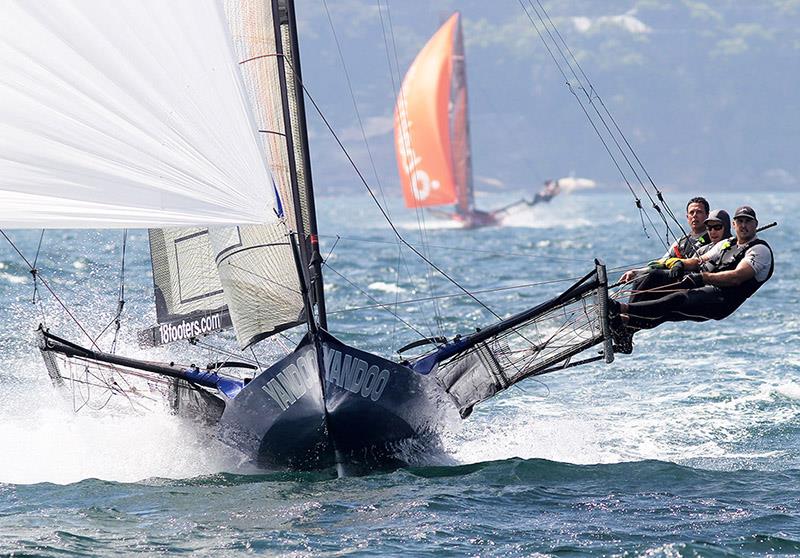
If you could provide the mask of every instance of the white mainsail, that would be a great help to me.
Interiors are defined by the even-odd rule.
[[[6,0],[0,18],[0,223],[9,228],[100,228],[263,223],[275,221],[275,200],[263,146],[231,42],[222,7],[211,0],[149,0],[33,2]]]
[[[242,78],[256,124],[265,146],[267,160],[281,204],[281,218],[269,224],[234,227],[211,227],[207,229],[151,230],[151,248],[156,292],[163,297],[158,315],[160,323],[182,324],[195,321],[197,315],[216,316],[221,307],[229,313],[240,345],[244,347],[266,336],[302,322],[304,308],[297,268],[289,237],[290,230],[296,231],[298,210],[295,205],[287,141],[287,127],[284,118],[282,90],[286,89],[290,109],[296,110],[296,100],[281,78],[279,66],[284,61],[280,58],[271,1],[262,0],[225,0],[224,10]],[[187,299],[179,285],[202,278],[195,291],[206,293]],[[202,263],[216,261],[216,274],[207,273]],[[177,265],[179,253],[185,253],[184,265]],[[189,247],[196,251],[192,256],[186,251]],[[303,157],[296,149],[295,158]],[[284,81],[293,81],[291,74]]]

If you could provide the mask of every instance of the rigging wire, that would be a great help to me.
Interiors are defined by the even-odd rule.
[[[33,269],[30,270],[33,282],[33,287],[32,304],[37,308],[41,315],[41,323],[47,326],[47,316],[43,304],[41,304],[41,297],[39,293],[37,280],[38,270],[37,264],[43,242],[43,240],[46,229],[42,229],[40,235],[33,263]]]
[[[520,4],[556,66],[563,77],[570,91],[576,99],[595,132],[601,141],[634,198],[636,206],[639,211],[644,231],[648,237],[644,218],[646,217],[652,228],[656,228],[647,211],[642,207],[641,200],[634,191],[626,175],[595,120],[596,118],[605,130],[608,136],[624,159],[627,166],[636,178],[642,190],[651,202],[667,229],[667,240],[670,235],[677,238],[672,231],[668,221],[634,166],[628,154],[630,152],[653,185],[660,200],[666,205],[665,201],[627,139],[613,118],[586,74],[580,66],[566,42],[550,18],[541,2],[537,0],[538,10],[532,0],[528,0],[528,4],[537,17],[542,27],[550,38],[550,44],[522,0],[518,0]],[[570,81],[564,69],[553,51],[551,44],[555,47],[577,83],[578,88],[583,91],[597,117],[592,117]],[[628,153],[622,146],[603,115],[596,106],[595,100],[599,101],[628,149]],[[574,62],[571,62],[553,34],[554,31]],[[668,208],[668,214],[678,226],[683,231],[673,212]],[[583,81],[575,69],[575,65],[584,77]],[[668,248],[668,242],[660,241]]]
[[[327,255],[323,260],[323,265],[327,265],[328,260],[333,252],[334,249],[338,243],[340,237],[337,236],[337,238]],[[397,290],[395,294],[394,310],[394,314],[398,313],[399,290]],[[395,339],[397,322],[393,321],[392,339]],[[435,337],[433,331],[428,324],[425,324],[429,332],[431,337]],[[398,265],[396,281],[396,286],[399,285],[399,279],[400,269]],[[374,305],[370,305],[370,307],[381,307],[384,305],[378,304]],[[401,245],[397,243],[398,250],[402,249]],[[393,241],[391,244],[395,244]]]
[[[351,99],[361,133],[362,138],[366,149],[375,180],[381,195],[383,206],[386,210],[387,214],[391,217],[385,192],[380,179],[369,142],[366,134],[350,76],[338,36],[336,32],[332,17],[326,0],[322,0],[336,46],[340,62],[343,69]],[[400,241],[396,240],[398,246],[399,258],[403,263],[408,272],[408,266],[403,256]],[[394,78],[390,68],[390,73],[392,80],[393,90],[394,88]],[[398,264],[398,277],[397,281],[399,282],[400,267]],[[380,14],[380,0],[378,0],[379,5],[378,8]],[[381,14],[382,27],[383,26],[382,13]]]
[[[445,249],[452,252],[477,253],[493,256],[512,257],[534,259],[545,257],[549,260],[571,262],[585,263],[587,258],[574,258],[555,256],[549,254],[545,255],[504,251],[500,252],[489,250],[484,250],[477,248],[459,248],[454,246],[450,246],[431,244],[431,248]],[[392,241],[335,235],[337,242],[341,240],[345,241],[395,245],[396,241]],[[320,235],[320,238],[334,238],[334,235]]]
[[[368,156],[375,180],[382,197],[384,206],[388,209],[388,204],[386,200],[386,196],[378,173],[370,145],[368,141],[361,116],[356,99],[349,72],[345,60],[341,46],[328,6],[327,0],[323,0],[323,4],[329,24],[336,46],[339,58],[344,74],[361,134]]]
[[[586,108],[583,102],[576,92],[569,78],[556,57],[547,41],[522,0],[518,0],[554,63],[561,74],[570,92],[575,98],[583,112],[621,176],[635,200],[635,204],[639,211],[640,217],[642,221],[642,225],[645,235],[649,238],[643,216],[647,215],[641,204],[641,200],[635,192],[628,178],[613,153],[605,138],[592,117]],[[654,228],[654,226],[648,215],[648,220]],[[586,89],[579,83],[581,89]]]
[[[387,22],[391,39],[391,54],[389,48],[389,41],[386,35],[386,31],[381,15],[382,29],[390,73],[392,76],[393,92],[400,108],[406,106],[405,94],[400,76],[400,68],[397,44],[388,1],[386,5]],[[418,206],[414,207],[417,223],[417,227],[423,252],[427,258],[431,258],[427,234],[428,230],[424,210]],[[407,153],[411,152],[410,145],[409,129],[407,121],[400,123],[400,134],[403,150]],[[443,322],[438,304],[434,300],[433,305],[434,317],[440,336],[443,336]],[[428,288],[432,295],[435,293],[430,268],[425,268],[425,275]],[[393,55],[398,78],[396,90],[394,90],[395,86],[394,76],[392,72],[391,57]],[[411,161],[412,168],[408,170],[415,174],[417,161],[412,156]],[[380,11],[380,0],[379,3],[379,13]]]
[[[69,308],[58,296],[45,279],[38,273],[37,274],[41,282],[76,325],[96,349],[100,350],[92,337]],[[0,229],[0,233],[12,247],[30,269],[33,270],[34,268],[30,261],[25,257],[16,245],[6,233],[3,229]]]
[[[396,319],[402,323],[421,337],[425,337],[425,335],[412,325],[394,312],[386,305],[380,302],[362,288],[350,280],[344,275],[338,271],[329,264],[326,263],[325,266],[343,279],[349,284],[361,292],[366,297],[374,302],[376,306],[384,310],[390,314]]]
[[[665,200],[625,135],[608,109],[592,83],[582,68],[561,34],[550,18],[540,0],[535,0],[549,23],[549,28],[537,11],[539,17],[552,40],[564,60],[568,64],[573,75],[580,84],[580,79],[575,72],[574,68],[553,36],[550,30],[552,28],[569,54],[574,64],[578,69],[591,90],[591,95],[584,85],[582,88],[595,112],[614,141],[617,147],[634,174],[642,189],[661,218],[667,230],[667,238],[672,237],[677,238],[671,229],[667,219],[662,212],[660,207],[653,198],[636,169],[621,146],[593,101],[598,101],[613,124],[617,133],[624,142],[628,150],[646,176],[657,193],[660,200],[668,209],[668,213],[679,228],[682,234],[686,234],[683,228],[667,205]]]
[[[118,303],[117,314],[115,320],[115,329],[114,336],[111,347],[111,353],[115,354],[121,323],[121,317],[125,303],[125,263],[128,234],[128,229],[126,228],[123,232],[122,257],[120,273],[120,281],[118,295]]]
[[[353,168],[375,204],[391,228],[397,239],[446,279],[452,283],[473,300],[499,320],[500,316],[438,266],[425,254],[419,251],[404,238],[394,224],[384,208],[378,200],[374,192],[338,136],[325,115],[303,82],[298,78],[298,83],[335,140]],[[327,263],[327,267],[357,288],[370,299],[374,300],[370,295],[358,287]],[[379,305],[391,313],[391,311],[384,304]],[[419,333],[416,329],[406,323],[406,325]],[[396,314],[395,318],[400,319]]]
[[[551,26],[568,52],[575,65],[590,86],[605,113],[610,119],[619,135],[624,141],[628,149],[645,175],[668,214],[681,231],[681,234],[686,234],[683,226],[677,218],[664,198],[662,192],[658,187],[654,181],[636,152],[631,145],[612,114],[606,106],[602,98],[596,91],[590,80],[572,51],[546,11],[540,0],[536,0]],[[654,209],[659,212],[661,211],[655,202],[650,198],[654,205]]]
[[[476,294],[494,293],[499,292],[513,290],[517,290],[539,286],[567,282],[573,282],[580,278],[580,275],[575,277],[517,285],[472,291]],[[378,303],[376,304],[331,311],[331,314],[344,313],[358,311],[383,307],[384,305]],[[422,297],[424,298],[410,299],[397,302],[398,305],[410,304],[429,301],[431,297]],[[434,295],[441,300],[467,296],[462,293],[454,293],[448,294]]]
[[[394,73],[389,52],[386,30],[380,0],[377,0],[377,6],[380,20],[385,52],[387,61],[387,65],[391,82],[391,92],[396,99],[396,83],[394,77]],[[395,286],[400,284],[401,264],[405,267],[411,278],[411,274],[408,271],[408,266],[403,256],[402,245],[397,241],[398,250],[397,269],[395,276]],[[399,288],[395,295],[395,300],[394,311],[398,313]],[[392,331],[392,339],[396,339],[396,322],[393,322]],[[399,67],[397,69],[399,78]]]
[[[352,158],[349,152],[343,144],[313,97],[308,90],[305,85],[301,83],[301,87],[311,103],[322,120],[357,174],[360,180],[373,200],[379,208],[379,210],[399,240],[433,269],[454,285],[461,290],[474,301],[499,320],[500,316],[463,286],[407,241],[401,234],[378,201],[373,191]]]
[[[111,354],[115,354],[118,336],[121,326],[121,316],[125,303],[124,287],[125,283],[125,264],[128,229],[124,229],[123,233],[121,263],[120,278],[117,301],[116,313],[112,319],[100,332],[94,339],[95,342],[99,340],[111,325],[115,325],[115,330],[110,352]]]
[[[32,303],[35,304],[37,303],[38,292],[37,275],[38,271],[37,266],[38,259],[40,252],[45,232],[46,229],[42,229],[39,240],[33,263],[30,272],[33,277],[33,288]]]

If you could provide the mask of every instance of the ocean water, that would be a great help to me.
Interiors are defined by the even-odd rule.
[[[0,246],[0,555],[32,556],[193,554],[221,556],[253,553],[268,555],[693,556],[800,555],[800,349],[798,345],[798,267],[792,231],[800,224],[800,195],[790,193],[708,194],[714,208],[753,204],[762,224],[778,220],[779,226],[763,233],[776,253],[776,276],[727,321],[668,325],[637,335],[634,355],[619,355],[613,365],[592,364],[528,380],[476,408],[472,416],[446,433],[447,457],[406,469],[340,480],[332,473],[259,472],[198,425],[172,416],[157,405],[147,414],[109,406],[79,410],[51,386],[34,341],[34,329],[43,320],[53,331],[79,339],[78,327],[40,283],[41,305],[32,305],[33,288],[27,266],[6,242]],[[622,270],[662,254],[662,228],[649,226],[647,237],[631,198],[618,193],[580,192],[514,215],[503,227],[463,231],[401,207],[399,199],[388,198],[389,211],[401,234],[499,314],[511,314],[558,293],[602,258],[616,277]],[[429,274],[407,251],[399,249],[373,204],[350,196],[318,200],[331,331],[350,344],[386,355],[422,333],[454,335],[491,322],[492,317],[458,293],[456,286]],[[96,336],[113,318],[120,277],[121,231],[47,231],[35,265],[84,329]],[[153,323],[152,283],[145,231],[130,231],[126,256],[124,317],[118,345],[119,353],[151,359],[205,358],[201,348],[180,345],[144,351],[136,347],[136,331]],[[30,262],[36,257],[40,231],[6,231]],[[479,206],[496,207],[515,198],[514,192],[479,196]],[[680,216],[688,194],[669,194],[670,203]],[[269,359],[282,350],[281,344],[260,347],[259,358]],[[397,321],[385,308],[397,314],[416,331]]]

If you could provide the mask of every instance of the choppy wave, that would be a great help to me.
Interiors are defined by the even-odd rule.
[[[444,548],[455,554],[506,555],[690,556],[707,555],[795,554],[800,548],[797,513],[800,506],[800,470],[766,474],[756,471],[708,471],[657,461],[594,465],[575,465],[542,460],[514,459],[448,467],[421,467],[358,478],[334,479],[332,473],[272,473],[253,475],[214,474],[184,480],[154,479],[134,484],[89,480],[69,485],[0,486],[0,511],[19,526],[49,523],[47,537],[35,528],[24,529],[12,540],[0,530],[2,547],[22,553],[36,550],[44,554],[121,551],[126,552],[228,551],[281,549],[283,553],[305,554],[327,548],[339,552],[358,551],[363,554],[428,553]],[[783,503],[774,502],[778,489],[784,494]]]
[[[0,392],[0,550],[36,555],[181,552],[225,554],[259,552],[304,555],[313,552],[430,555],[445,549],[455,555],[551,555],[660,556],[799,554],[800,386],[796,284],[800,278],[790,239],[800,205],[798,195],[752,199],[759,213],[786,224],[768,232],[777,260],[776,276],[729,320],[699,324],[668,324],[636,336],[634,355],[620,356],[613,365],[590,365],[530,380],[478,407],[470,418],[447,432],[444,442],[452,465],[441,463],[355,479],[335,479],[331,470],[318,473],[257,472],[201,429],[160,410],[147,415],[78,413],[50,387],[32,335],[40,320],[57,332],[80,335],[79,329],[43,289],[45,314],[31,304],[31,280],[5,245],[0,250],[0,345],[3,388]],[[549,298],[602,257],[612,269],[647,260],[663,249],[656,238],[643,235],[635,218],[619,210],[629,201],[620,197],[578,194],[551,203],[538,223],[471,231],[435,230],[419,235],[413,215],[393,207],[392,215],[410,225],[401,233],[494,310],[506,315]],[[322,237],[323,251],[360,291],[331,272],[326,277],[332,332],[351,344],[386,355],[420,335],[399,325],[376,301],[390,308],[400,299],[425,299],[415,305],[399,305],[402,318],[425,334],[455,335],[494,320],[446,281],[435,282],[410,258],[402,260],[390,234],[380,235],[382,217],[368,207],[329,198],[324,203],[349,210],[321,214],[320,229],[342,235]],[[96,334],[114,317],[119,278],[119,232],[55,231],[46,235],[38,267],[83,325]],[[194,347],[176,345],[143,352],[136,343],[136,330],[154,324],[151,280],[145,233],[133,231],[127,258],[126,313],[118,346],[120,353],[158,360],[191,357]],[[11,231],[25,253],[34,253],[40,236],[33,231]],[[737,196],[719,197],[725,208],[740,205]]]

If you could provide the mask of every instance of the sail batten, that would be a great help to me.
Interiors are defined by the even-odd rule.
[[[88,1],[47,4],[9,1],[4,4],[0,28],[0,222],[6,227],[67,228],[110,228],[225,223],[262,223],[274,221],[274,195],[269,186],[271,181],[238,67],[229,43],[219,5],[210,1],[143,2],[129,0],[112,3]]]

